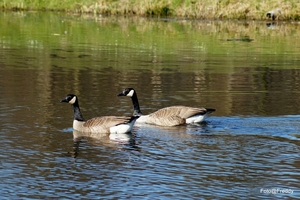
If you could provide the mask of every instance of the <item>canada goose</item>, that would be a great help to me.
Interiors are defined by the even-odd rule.
[[[137,116],[130,117],[120,116],[108,116],[96,117],[85,121],[81,113],[79,106],[78,98],[76,95],[72,94],[68,94],[65,98],[59,102],[64,102],[69,103],[72,105],[74,114],[73,127],[73,129],[84,132],[95,133],[125,133],[130,132],[137,118]]]
[[[118,96],[126,96],[131,97],[134,108],[134,111],[133,116],[139,116],[139,117],[136,121],[136,123],[142,123],[153,124],[163,126],[174,126],[184,124],[198,123],[204,121],[205,119],[210,113],[215,111],[215,109],[209,108],[199,108],[183,106],[173,106],[160,109],[157,111],[147,115],[143,115],[140,109],[136,91],[132,88],[127,88],[122,91]]]
[[[267,18],[274,20],[278,20],[278,18],[281,14],[281,13],[280,9],[276,9],[274,10],[268,11],[266,15]]]

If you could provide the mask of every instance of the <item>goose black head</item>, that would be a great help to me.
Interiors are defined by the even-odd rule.
[[[73,104],[77,101],[77,96],[73,94],[69,94],[64,98],[66,99],[63,99],[59,102],[64,103],[62,102]]]
[[[116,96],[125,96],[132,97],[134,95],[135,91],[133,88],[127,88],[125,89],[120,93]]]

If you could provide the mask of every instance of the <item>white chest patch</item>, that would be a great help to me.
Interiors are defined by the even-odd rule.
[[[85,131],[83,127],[84,122],[76,120],[73,120],[73,129],[80,131]]]
[[[141,123],[139,124],[147,123],[148,122],[149,124],[149,119],[148,115],[142,115],[144,116],[140,116],[136,121],[136,123]]]

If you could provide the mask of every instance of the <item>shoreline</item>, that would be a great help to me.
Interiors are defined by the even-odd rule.
[[[239,2],[232,0],[223,1],[217,0],[218,1],[203,0],[199,2],[196,0],[185,1],[181,0],[161,0],[163,1],[153,0],[148,1],[146,0],[139,1],[133,0],[125,0],[121,1],[103,0],[98,1],[92,0],[80,0],[52,1],[49,3],[36,0],[26,1],[12,0],[8,2],[1,2],[0,7],[2,11],[56,11],[81,14],[88,14],[117,15],[163,17],[176,17],[193,19],[214,20],[245,20],[290,21],[300,21],[300,2],[296,0],[292,0],[288,2],[281,2],[278,0],[270,0],[259,2],[255,0],[249,1],[239,1]]]

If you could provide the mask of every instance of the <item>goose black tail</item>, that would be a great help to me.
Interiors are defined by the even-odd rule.
[[[216,109],[210,108],[206,108],[207,112],[207,113],[211,113],[216,111]]]

